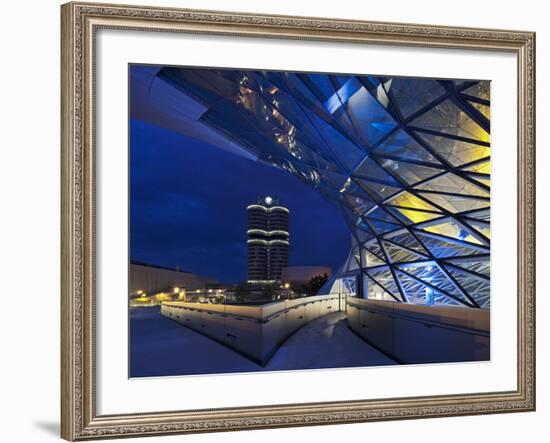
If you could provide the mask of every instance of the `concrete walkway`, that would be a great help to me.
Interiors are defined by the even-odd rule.
[[[141,377],[266,371],[391,365],[396,363],[372,347],[348,329],[343,312],[330,314],[314,321],[300,329],[283,344],[264,368],[227,347],[171,320],[161,315],[159,308],[140,308],[130,310],[130,377]]]
[[[372,366],[387,365],[393,365],[397,363],[371,346],[352,332],[347,326],[345,313],[337,312],[317,319],[300,329],[290,337],[278,350],[266,366],[265,370],[281,370],[327,368]]]

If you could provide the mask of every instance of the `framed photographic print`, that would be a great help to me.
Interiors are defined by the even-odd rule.
[[[340,423],[535,410],[535,348],[534,91],[535,35],[529,32],[462,28],[81,3],[62,5],[62,437],[69,440]]]

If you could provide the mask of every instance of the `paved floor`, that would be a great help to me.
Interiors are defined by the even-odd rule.
[[[393,360],[374,348],[351,331],[346,324],[346,317],[343,313],[339,312],[324,316],[312,322],[300,329],[287,340],[278,350],[266,366],[266,370],[279,370],[325,368],[390,365],[397,364]]]
[[[372,347],[348,329],[344,313],[336,313],[325,316],[314,321],[297,331],[279,348],[266,367],[262,367],[227,347],[177,323],[161,315],[159,308],[141,308],[130,310],[130,329],[131,333],[130,348],[130,367],[131,377],[182,375],[304,369],[392,365],[396,363]]]

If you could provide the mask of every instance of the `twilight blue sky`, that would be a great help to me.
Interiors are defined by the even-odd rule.
[[[130,129],[130,229],[131,259],[161,266],[174,267],[215,278],[224,283],[233,283],[246,280],[246,206],[257,200],[258,196],[268,194],[277,195],[290,210],[290,229],[291,241],[289,259],[291,265],[327,265],[336,270],[345,260],[350,247],[349,231],[338,209],[326,201],[312,188],[283,170],[230,153],[221,149],[132,118]]]

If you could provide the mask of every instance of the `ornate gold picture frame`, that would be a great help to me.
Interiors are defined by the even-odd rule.
[[[535,410],[535,36],[532,32],[465,28],[266,15],[84,3],[64,4],[61,9],[62,25],[62,116],[62,175],[61,179],[62,221],[61,386],[61,436],[70,441],[90,439],[299,426],[526,411]],[[338,43],[375,44],[429,48],[468,49],[514,53],[517,57],[518,167],[517,174],[518,192],[517,233],[518,268],[517,305],[517,390],[403,398],[333,401],[329,402],[151,412],[135,414],[131,411],[118,415],[98,415],[96,411],[96,223],[96,204],[95,123],[96,107],[95,36],[99,29],[151,32],[204,34],[209,35],[270,38]]]

